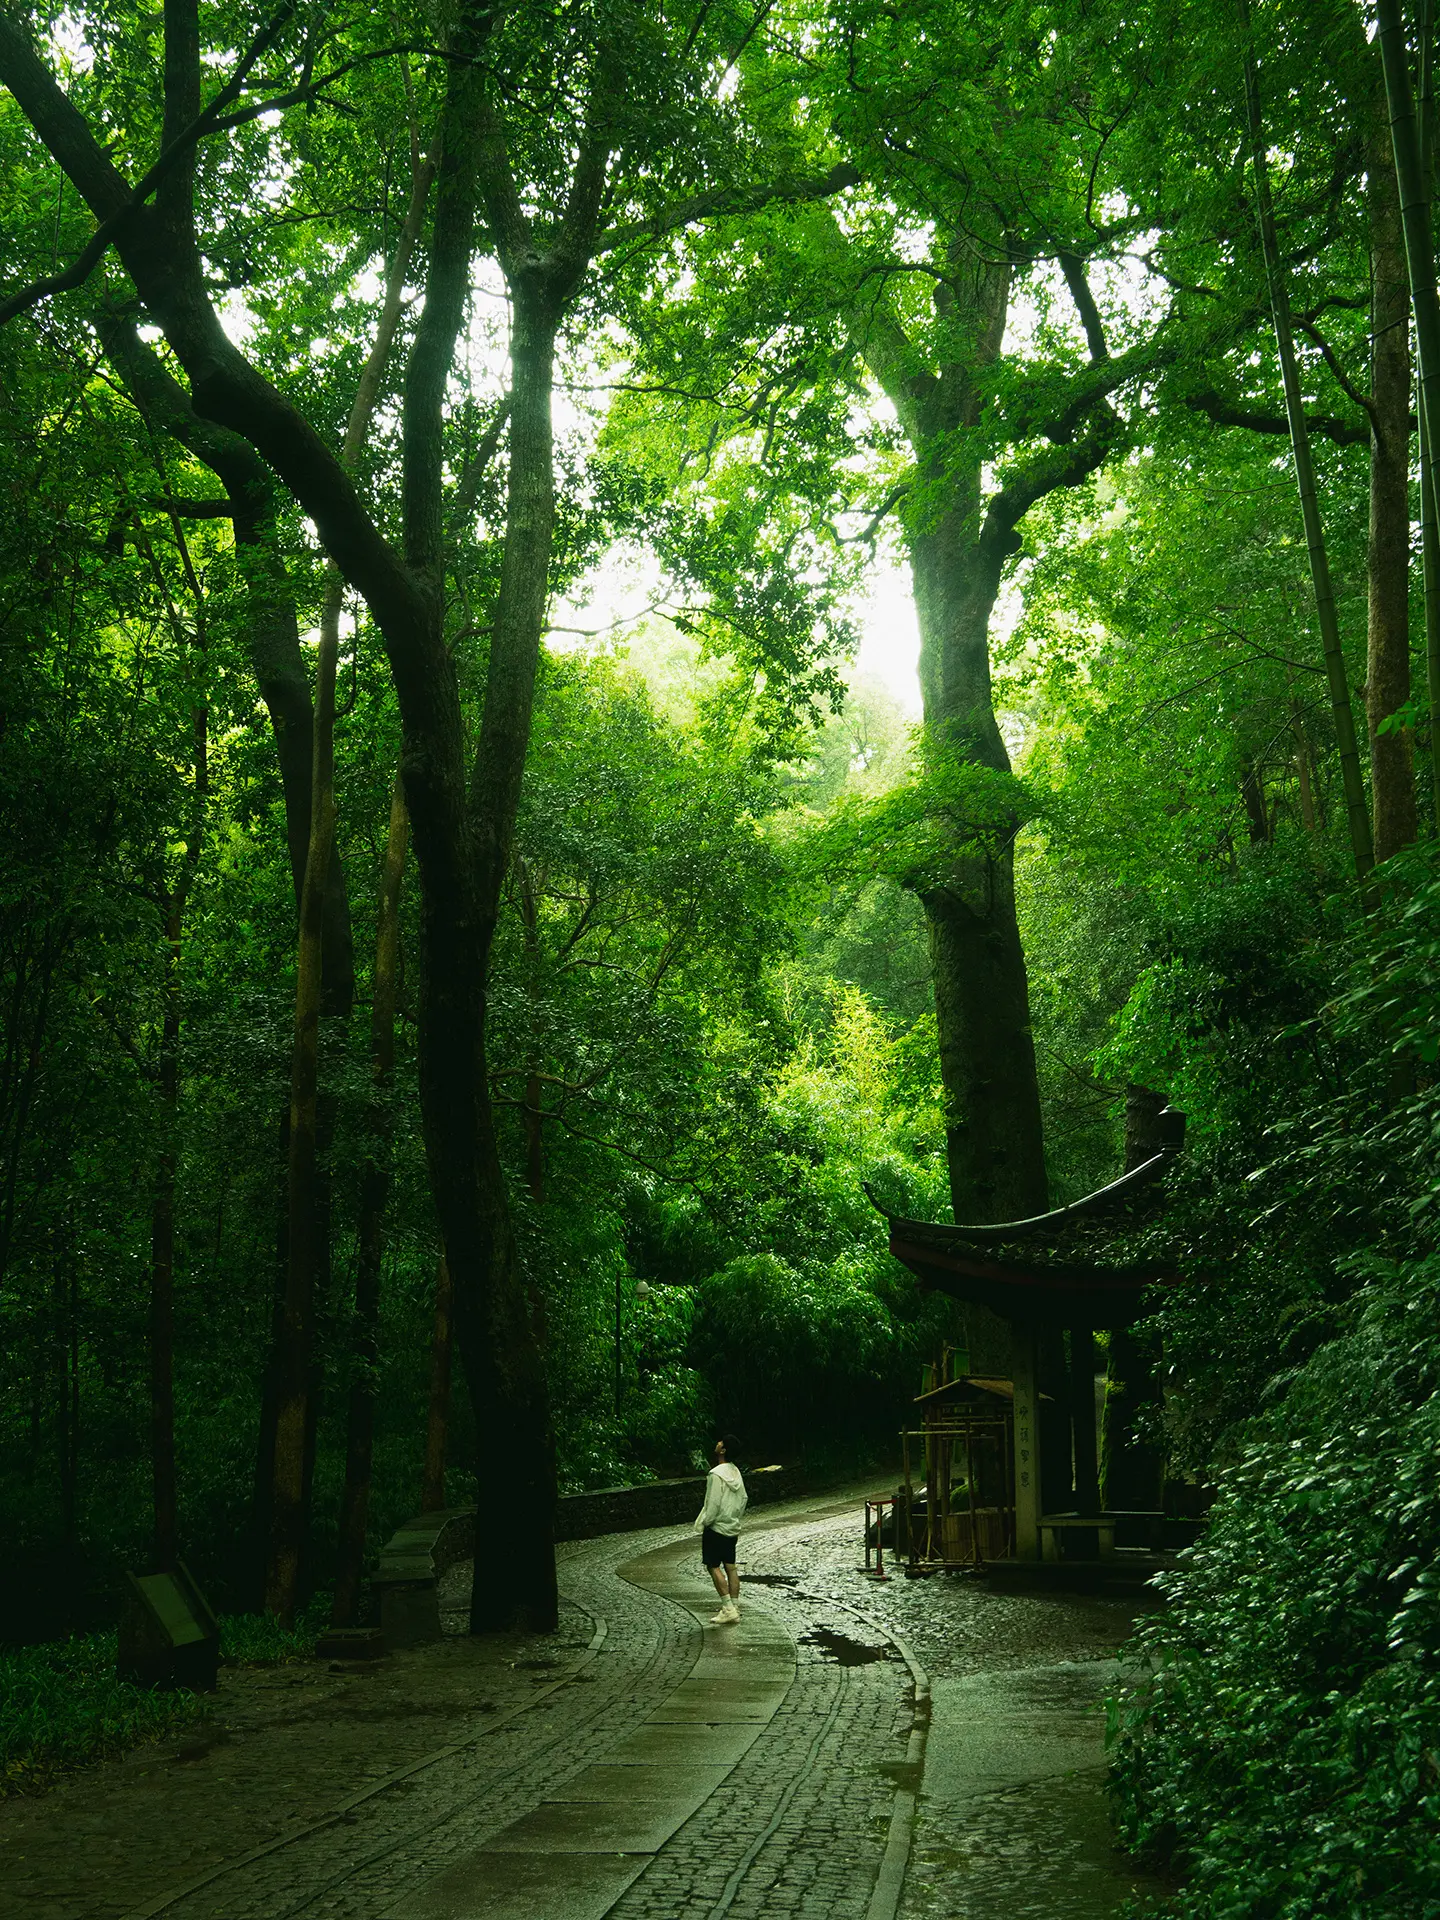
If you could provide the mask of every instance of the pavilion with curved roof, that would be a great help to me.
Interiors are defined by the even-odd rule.
[[[1168,1253],[1135,1253],[1137,1233],[1160,1211],[1166,1175],[1184,1145],[1185,1115],[1167,1106],[1152,1116],[1147,1153],[1125,1174],[1081,1200],[1028,1219],[999,1223],[945,1225],[893,1215],[867,1187],[872,1202],[888,1221],[890,1250],[925,1287],[989,1309],[1009,1325],[1013,1347],[1014,1553],[1023,1560],[1061,1556],[1060,1534],[1080,1528],[1102,1557],[1113,1550],[1114,1527],[1119,1517],[1099,1507],[1092,1361],[1076,1359],[1069,1413],[1070,1441],[1074,1461],[1075,1511],[1056,1515],[1041,1512],[1037,1340],[1044,1331],[1063,1328],[1070,1334],[1072,1355],[1092,1356],[1095,1329],[1126,1330],[1153,1308],[1153,1288],[1177,1284],[1181,1277]]]

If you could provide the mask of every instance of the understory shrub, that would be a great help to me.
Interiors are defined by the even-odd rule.
[[[1169,1607],[1141,1625],[1131,1675],[1112,1704],[1113,1787],[1121,1836],[1132,1849],[1168,1860],[1186,1883],[1173,1911],[1200,1920],[1406,1920],[1440,1911],[1440,1344],[1440,1255],[1385,1263],[1351,1263],[1360,1282],[1349,1330],[1316,1352],[1294,1376],[1282,1407],[1259,1423],[1239,1461],[1225,1476],[1205,1540],[1165,1582]]]
[[[718,1416],[751,1448],[781,1454],[815,1437],[893,1428],[904,1369],[913,1360],[901,1333],[864,1272],[810,1261],[795,1267],[771,1253],[737,1258],[702,1283],[696,1295],[693,1349],[699,1368],[713,1386]]]

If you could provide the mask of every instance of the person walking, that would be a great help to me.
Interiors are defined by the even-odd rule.
[[[732,1624],[739,1622],[737,1556],[737,1541],[748,1498],[742,1475],[733,1460],[739,1443],[728,1433],[717,1440],[714,1450],[715,1465],[709,1470],[704,1507],[694,1523],[694,1530],[700,1532],[702,1558],[722,1603],[711,1623]]]

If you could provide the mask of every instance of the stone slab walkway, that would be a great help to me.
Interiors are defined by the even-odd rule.
[[[679,1608],[691,1619],[694,1663],[682,1679],[599,1758],[555,1786],[537,1806],[489,1837],[470,1859],[458,1863],[393,1909],[394,1920],[602,1920],[666,1845],[728,1778],[777,1712],[795,1681],[796,1665],[792,1640],[765,1612],[746,1605],[738,1627],[708,1624],[716,1599],[696,1589],[694,1538],[660,1548],[618,1567],[621,1579]]]
[[[875,1624],[900,1640],[927,1670],[930,1699],[922,1768],[914,1774],[915,1810],[898,1920],[1114,1920],[1132,1895],[1170,1890],[1115,1849],[1106,1810],[1103,1698],[1116,1673],[1115,1651],[1129,1636],[1140,1600],[1069,1593],[1001,1591],[967,1575],[943,1574],[911,1582],[898,1573],[883,1584],[858,1577],[858,1525],[839,1517],[793,1531],[756,1550],[755,1562],[783,1570],[789,1602],[810,1618],[825,1604],[860,1606]]]

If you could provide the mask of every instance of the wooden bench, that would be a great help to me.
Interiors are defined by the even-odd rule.
[[[1106,1510],[1098,1514],[1061,1513],[1041,1516],[1038,1523],[1041,1540],[1041,1558],[1055,1562],[1062,1558],[1061,1535],[1066,1531],[1087,1529],[1096,1533],[1099,1559],[1113,1559],[1115,1552],[1115,1536],[1118,1523],[1139,1521],[1147,1523],[1152,1534],[1157,1534],[1164,1517],[1162,1513],[1145,1510]]]

